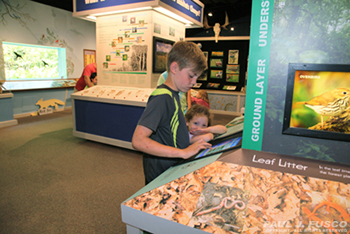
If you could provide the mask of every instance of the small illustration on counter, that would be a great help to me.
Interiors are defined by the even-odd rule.
[[[39,105],[40,106],[39,110],[42,109],[46,108],[46,109],[50,107],[50,106],[55,107],[56,111],[58,109],[58,105],[65,105],[65,102],[62,101],[57,99],[48,99],[50,100],[43,101],[43,98],[41,98],[41,99],[37,101],[36,105]]]

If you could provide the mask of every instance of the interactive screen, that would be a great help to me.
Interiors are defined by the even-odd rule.
[[[242,132],[241,132],[229,137],[229,139],[225,137],[226,138],[211,141],[212,147],[209,149],[203,150],[197,154],[188,159],[180,161],[178,164],[183,164],[195,160],[216,154],[222,153],[231,150],[240,148],[242,143]]]
[[[350,90],[350,65],[318,64],[289,64],[288,78],[283,129],[283,134],[290,134],[295,135],[339,140],[350,141],[350,110],[349,106]]]
[[[203,151],[195,157],[197,159],[202,157],[211,155],[215,154],[240,146],[241,141],[242,137],[237,137],[230,140],[225,141],[212,146],[212,148],[211,149],[207,149]]]

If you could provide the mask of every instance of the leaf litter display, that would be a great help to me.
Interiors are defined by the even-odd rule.
[[[204,167],[157,188],[126,201],[123,205],[169,220],[210,233],[318,233],[350,233],[350,184],[343,183],[263,169],[216,161]]]
[[[221,228],[227,231],[237,231],[242,230],[244,223],[244,215],[246,210],[249,194],[240,189],[227,186],[222,186],[208,182],[205,186],[197,204],[196,209],[191,219],[190,224],[196,228],[203,229],[207,226],[213,226]]]

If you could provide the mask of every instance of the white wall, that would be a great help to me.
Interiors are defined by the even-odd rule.
[[[67,78],[79,78],[82,72],[84,64],[83,53],[84,49],[96,50],[96,42],[95,23],[72,17],[72,12],[67,11],[26,0],[13,0],[5,2],[8,4],[5,8],[4,1],[0,1],[0,14],[4,15],[0,19],[0,41],[50,46],[66,48],[67,54]],[[4,63],[0,58],[0,63]]]

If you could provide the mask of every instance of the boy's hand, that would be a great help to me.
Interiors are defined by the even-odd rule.
[[[196,154],[201,150],[204,149],[211,148],[212,145],[211,144],[206,142],[202,139],[199,140],[192,144],[188,147],[185,149],[183,149],[183,153],[182,157],[183,159],[187,159]]]

